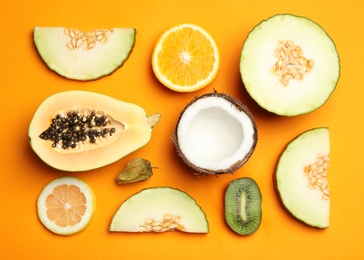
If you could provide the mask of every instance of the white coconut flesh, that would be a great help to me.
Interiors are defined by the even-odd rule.
[[[340,66],[338,54],[333,41],[319,25],[306,18],[286,14],[284,15],[277,15],[266,20],[257,25],[249,34],[244,44],[241,55],[240,66],[240,70],[243,82],[248,92],[251,96],[259,105],[267,110],[280,115],[292,116],[310,112],[316,109],[324,104],[333,92],[337,84],[340,73]],[[298,63],[294,61],[294,56],[287,51],[283,53],[279,47],[280,42],[287,43],[288,41],[301,50],[300,54],[295,53]],[[283,56],[287,57],[286,62],[290,67],[290,73],[284,70],[288,67],[278,63],[282,66],[279,73],[274,72],[274,68]],[[302,66],[299,62],[301,57],[307,62],[311,62],[311,69],[307,64]],[[292,77],[286,82],[282,81],[280,76]]]
[[[327,170],[329,162],[330,145],[329,132],[329,128],[316,128],[303,133],[292,141],[287,147],[280,157],[276,173],[277,190],[283,204],[290,213],[298,219],[311,226],[322,228],[326,228],[329,226],[330,208],[330,202],[329,185],[327,179]],[[312,172],[307,170],[307,167],[316,168]]]
[[[205,169],[211,171],[220,171],[230,168],[250,153],[256,142],[256,130],[255,125],[251,118],[243,111],[226,99],[219,96],[211,96],[198,99],[188,106],[181,116],[178,124],[177,131],[178,146],[181,152],[186,159],[197,168]]]
[[[34,27],[34,41],[37,49],[40,55],[48,67],[64,77],[77,80],[90,80],[99,78],[106,75],[110,74],[123,64],[128,57],[134,45],[136,32],[135,28],[123,28],[101,29],[88,32],[84,32],[73,28],[55,27]],[[78,34],[83,35],[82,37],[74,36]]]

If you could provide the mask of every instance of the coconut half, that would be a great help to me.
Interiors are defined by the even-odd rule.
[[[246,106],[239,101],[225,94],[214,92],[197,97],[185,107],[178,120],[174,136],[174,141],[178,154],[187,165],[194,170],[196,175],[233,173],[246,163],[251,156],[255,148],[258,139],[256,123],[252,115]]]

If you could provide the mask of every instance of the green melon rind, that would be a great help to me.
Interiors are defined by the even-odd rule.
[[[35,45],[41,57],[50,69],[67,78],[82,81],[97,79],[112,73],[122,65],[130,55],[135,43],[136,29],[132,28],[113,28],[112,33],[106,44],[97,43],[93,49],[84,51],[80,49],[75,50],[71,50],[66,46],[69,39],[64,33],[64,27],[35,27],[33,31],[33,36]]]
[[[316,157],[320,155],[329,155],[330,151],[330,146],[329,129],[325,127],[319,127],[304,132],[290,142],[285,149],[279,159],[276,171],[275,180],[276,190],[283,206],[293,217],[308,225],[319,228],[328,228],[330,217],[330,200],[322,200],[322,195],[319,190],[309,188],[307,184],[307,180],[304,173],[304,167],[315,161]]]
[[[248,35],[243,45],[240,60],[240,69],[241,77],[247,91],[254,100],[263,108],[278,115],[287,116],[294,116],[311,112],[324,105],[335,89],[340,76],[340,63],[338,54],[334,42],[321,26],[312,21],[307,18],[288,14],[278,14],[260,22]],[[274,56],[274,51],[277,46],[278,40],[291,40],[297,45],[301,47],[306,58],[315,60],[314,68],[306,74],[303,81],[291,80],[289,86],[285,86],[281,84],[271,70],[277,60]]]
[[[184,232],[193,233],[209,233],[209,225],[205,213],[192,197],[185,192],[171,187],[153,187],[144,189],[125,200],[114,215],[110,225],[109,230],[115,232],[143,232],[138,228],[143,225],[147,219],[151,218],[157,221],[162,221],[164,215],[169,214],[176,216],[180,216],[180,224],[185,228]]]

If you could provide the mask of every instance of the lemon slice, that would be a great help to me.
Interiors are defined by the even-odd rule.
[[[216,77],[220,64],[220,55],[216,44],[213,38],[205,29],[193,24],[180,24],[169,29],[160,37],[155,46],[152,57],[152,67],[155,75],[162,84],[175,91],[182,92],[192,92],[207,86]]]
[[[47,229],[56,234],[61,235],[72,235],[80,232],[88,226],[94,214],[95,208],[95,197],[91,187],[83,181],[74,177],[61,177],[52,181],[45,186],[38,197],[37,206],[38,216],[41,222]]]

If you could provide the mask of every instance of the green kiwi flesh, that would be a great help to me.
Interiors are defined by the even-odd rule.
[[[246,177],[243,178],[240,178],[233,181],[229,184],[225,192],[225,220],[228,226],[236,233],[240,235],[248,235],[252,234],[257,231],[261,223],[262,217],[262,212],[261,208],[262,196],[259,187],[253,179]]]

